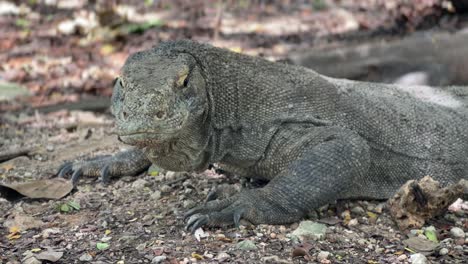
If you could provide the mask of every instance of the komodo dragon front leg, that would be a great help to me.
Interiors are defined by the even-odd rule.
[[[193,232],[198,228],[205,225],[212,226],[238,225],[241,218],[255,224],[285,224],[299,220],[309,212],[325,204],[340,198],[353,182],[367,173],[369,166],[369,148],[364,139],[351,131],[338,128],[325,127],[316,129],[309,134],[303,136],[302,140],[292,137],[287,140],[286,144],[281,144],[285,148],[272,150],[276,156],[281,153],[281,161],[287,161],[284,169],[277,175],[263,188],[247,190],[227,199],[211,201],[205,205],[197,207],[187,212],[185,216],[188,220],[187,229]]]
[[[92,159],[79,162],[70,162],[63,164],[59,170],[58,175],[60,177],[64,177],[67,175],[72,174],[71,179],[75,186],[81,176],[96,176],[100,177],[103,183],[108,183],[110,178],[111,177],[115,177],[127,175],[136,175],[148,168],[151,164],[142,150],[137,148],[134,148],[129,150],[118,153],[114,155],[99,156]]]

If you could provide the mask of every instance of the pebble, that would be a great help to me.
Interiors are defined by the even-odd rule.
[[[357,207],[353,207],[351,210],[352,213],[356,215],[360,216],[365,214],[365,210],[360,206],[355,206]]]
[[[157,190],[154,190],[151,195],[150,194],[151,199],[156,200],[160,199],[161,195],[161,191]]]
[[[397,258],[399,261],[403,261],[407,259],[408,258],[407,255],[403,254],[401,255]]]
[[[383,208],[386,206],[386,203],[381,203],[379,204],[375,207],[373,211],[376,213],[380,214],[383,212]]]
[[[427,259],[424,255],[420,253],[415,253],[417,254],[412,254],[410,258],[412,264],[425,264],[427,263]]]
[[[225,252],[220,252],[220,254],[219,252],[215,258],[217,260],[221,262],[222,262],[230,258],[230,255]]]
[[[354,218],[350,220],[348,224],[349,227],[356,226],[359,224],[359,223],[357,218]]]
[[[138,251],[143,251],[146,247],[147,246],[146,243],[142,243],[138,245],[137,244],[136,249]]]
[[[167,257],[165,256],[157,256],[153,258],[151,262],[152,264],[161,263],[167,259]]]
[[[173,189],[169,186],[167,185],[163,185],[160,187],[160,191],[166,193],[171,191]]]
[[[275,239],[277,237],[276,233],[270,233],[270,238]]]
[[[449,250],[446,248],[441,248],[439,252],[439,255],[443,256],[444,255],[448,254]]]
[[[297,237],[305,239],[310,239],[319,240],[324,238],[327,229],[326,225],[319,223],[318,223],[311,221],[302,221],[297,228],[293,231],[291,235],[294,237]]]
[[[244,240],[238,243],[237,242],[236,248],[242,250],[256,250],[257,248],[254,242],[250,240]]]
[[[463,246],[459,245],[458,245],[453,248],[458,251],[463,251]]]
[[[87,262],[92,261],[93,257],[88,253],[85,253],[79,257],[79,260],[83,262]]]
[[[54,151],[54,146],[52,145],[47,145],[46,148],[47,151],[50,152]]]
[[[457,227],[453,227],[452,229],[451,227],[450,233],[452,237],[457,238],[463,238],[465,237],[465,233],[464,232],[461,228]]]
[[[148,181],[147,181],[143,179],[138,179],[134,181],[131,186],[133,187],[131,188],[138,189],[143,189],[144,187],[148,185]]]
[[[326,251],[320,251],[317,256],[317,260],[320,261],[322,261],[328,259],[329,255],[330,257],[330,252]]]
[[[183,203],[183,208],[184,208],[188,209],[193,207],[195,206],[195,202],[192,200],[185,200]]]

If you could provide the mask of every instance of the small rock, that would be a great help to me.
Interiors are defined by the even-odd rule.
[[[385,207],[385,203],[381,203],[379,204],[374,208],[373,212],[380,214],[383,212],[383,208]]]
[[[61,230],[57,228],[46,228],[48,229],[44,229],[41,233],[42,238],[46,239],[50,237],[51,234],[60,234],[61,232]]]
[[[275,239],[277,237],[276,233],[270,233],[270,238]]]
[[[230,255],[225,252],[221,252],[214,258],[217,260],[221,262],[222,262],[230,258]]]
[[[161,191],[157,190],[154,190],[152,194],[150,196],[151,199],[156,200],[160,199],[161,195]]]
[[[425,264],[427,263],[427,259],[423,254],[419,253],[415,254],[412,254],[410,258],[412,264]]]
[[[359,223],[357,218],[354,218],[350,220],[348,224],[349,227],[356,226],[359,224]]]
[[[161,263],[167,259],[167,257],[165,256],[157,256],[153,258],[151,262],[152,264]]]
[[[147,181],[143,179],[139,179],[135,180],[132,184],[131,187],[135,189],[142,189],[148,185],[149,184],[148,181]]]
[[[454,249],[458,251],[463,251],[463,246],[459,245],[455,246],[454,245]]]
[[[312,239],[319,240],[324,238],[327,229],[326,225],[310,221],[302,221],[299,225],[297,229],[293,231],[291,235],[303,239],[301,240],[308,239]]]
[[[87,262],[92,261],[93,257],[88,253],[85,253],[79,257],[79,260],[83,262]]]
[[[361,216],[365,214],[365,210],[360,206],[355,206],[357,207],[353,207],[351,210],[352,213],[356,215]]]
[[[407,259],[408,258],[407,255],[403,254],[397,257],[399,258],[396,258],[400,261],[403,261]]]
[[[447,255],[449,251],[447,248],[441,248],[439,252],[439,255],[444,256],[442,255]]]
[[[44,251],[46,252],[42,252],[34,256],[39,260],[46,260],[51,262],[55,262],[59,260],[63,255],[64,254],[63,252],[53,251]]]
[[[185,200],[183,203],[183,208],[188,209],[194,207],[196,203],[192,200]]]
[[[324,260],[328,259],[328,258],[330,254],[330,252],[326,251],[320,251],[317,256],[317,260],[321,262]]]
[[[452,237],[457,238],[463,238],[465,237],[465,233],[464,232],[461,228],[457,227],[453,227],[452,229],[451,227],[450,233]]]
[[[143,251],[146,247],[147,246],[146,243],[142,243],[138,245],[137,244],[136,249],[138,251]]]
[[[279,258],[278,256],[274,255],[270,256],[266,256],[261,258],[262,263],[266,263],[283,264],[288,264],[293,263],[288,260]]]
[[[52,145],[47,145],[46,148],[47,151],[50,152],[54,151],[54,146]]]
[[[236,248],[242,250],[248,250],[246,251],[252,250],[256,250],[257,248],[254,242],[250,240],[244,240],[238,243],[237,242]]]
[[[160,191],[164,193],[170,192],[172,189],[170,186],[166,185],[162,185],[160,188]]]

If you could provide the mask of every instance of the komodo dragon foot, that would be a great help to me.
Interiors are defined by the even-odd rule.
[[[267,187],[260,189],[253,189],[247,190],[223,200],[212,200],[207,202],[203,205],[194,208],[188,211],[184,216],[187,221],[186,229],[193,233],[198,228],[204,226],[213,227],[228,226],[233,225],[238,227],[241,219],[243,219],[254,224],[264,223],[281,224],[297,221],[301,218],[302,212],[296,211],[291,207],[285,208],[272,200]]]
[[[116,177],[126,175],[136,175],[148,168],[152,164],[146,157],[143,152],[137,149],[131,149],[133,150],[124,151],[114,155],[99,156],[89,160],[73,162],[66,162],[59,168],[58,175],[60,177],[65,177],[71,174],[71,178],[73,185],[76,185],[81,176],[96,176],[100,177],[101,181],[106,184],[109,182],[111,177]]]

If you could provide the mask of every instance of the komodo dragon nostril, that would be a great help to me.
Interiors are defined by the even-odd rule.
[[[155,114],[158,119],[162,119],[165,115],[165,112],[163,111],[157,111],[159,112],[155,112],[157,113]]]

